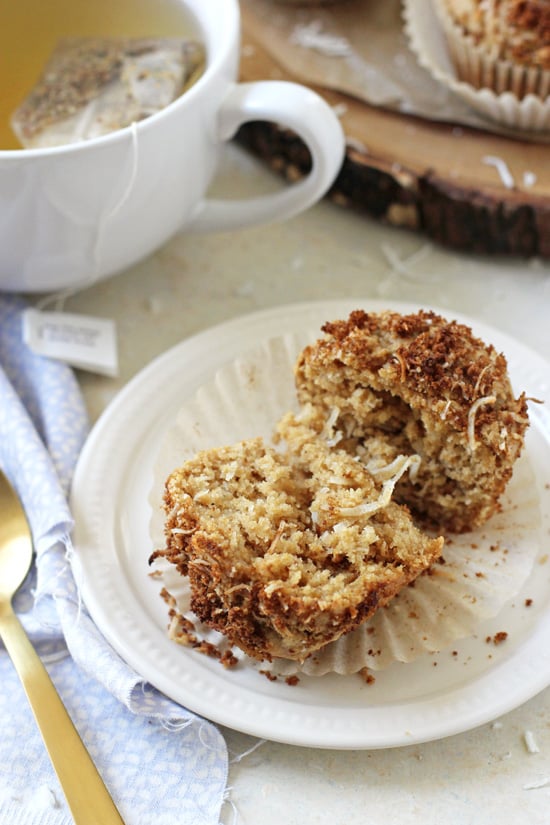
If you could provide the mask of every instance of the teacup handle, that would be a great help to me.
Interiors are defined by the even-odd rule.
[[[237,84],[231,88],[218,113],[218,140],[229,141],[242,124],[249,121],[268,121],[283,125],[297,133],[309,148],[312,159],[312,169],[304,179],[277,192],[242,200],[226,200],[206,199],[200,205],[188,228],[197,231],[221,231],[268,223],[289,218],[306,209],[324,195],[338,174],[344,157],[345,142],[342,127],[334,111],[319,95],[301,85],[285,81],[259,81]]]

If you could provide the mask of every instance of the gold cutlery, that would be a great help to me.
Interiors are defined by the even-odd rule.
[[[27,576],[33,557],[32,540],[27,520],[20,501],[4,474],[0,470],[0,636],[22,682],[49,755],[58,777],[76,825],[125,825],[52,682],[12,608],[12,598]]]

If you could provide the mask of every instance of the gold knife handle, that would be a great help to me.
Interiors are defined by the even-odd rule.
[[[0,611],[0,634],[23,685],[51,760],[58,777],[76,825],[125,825],[47,672],[19,621],[12,610]]]

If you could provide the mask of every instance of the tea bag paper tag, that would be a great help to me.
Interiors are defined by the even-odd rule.
[[[28,347],[37,354],[58,360],[77,368],[113,377],[118,376],[118,356],[115,324],[112,320],[83,315],[60,312],[51,312],[28,308],[23,314],[23,338]]]

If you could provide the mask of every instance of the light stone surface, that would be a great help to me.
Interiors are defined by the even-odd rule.
[[[550,264],[537,261],[483,259],[438,248],[419,235],[382,226],[364,217],[324,202],[288,223],[230,234],[178,236],[151,257],[123,273],[71,297],[66,303],[67,310],[114,318],[118,326],[120,374],[116,380],[80,372],[80,380],[92,418],[96,419],[120,389],[147,363],[183,339],[214,324],[252,311],[292,302],[334,298],[383,299],[424,303],[459,312],[493,325],[547,356],[549,348]],[[550,688],[496,722],[464,734],[425,744],[378,751],[327,751],[264,742],[247,755],[243,755],[258,743],[250,736],[226,730],[229,748],[234,757],[229,776],[230,800],[221,812],[223,825],[298,825],[322,823],[333,825],[417,825],[483,825],[495,822],[535,825],[550,824],[550,693]],[[217,195],[241,197],[281,185],[255,161],[233,146],[228,152],[214,189]],[[540,751],[529,752],[530,730]]]

